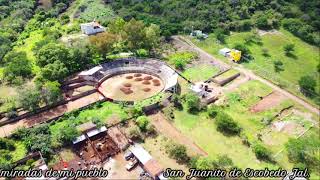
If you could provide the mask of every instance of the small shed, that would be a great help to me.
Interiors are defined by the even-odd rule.
[[[223,56],[227,57],[228,55],[231,51],[232,50],[228,48],[224,48],[219,50],[219,54],[223,55]]]
[[[105,30],[105,28],[98,23],[99,22],[94,21],[93,22],[81,24],[80,27],[81,25],[81,30],[84,34],[89,35],[94,35],[98,33],[106,31]]]

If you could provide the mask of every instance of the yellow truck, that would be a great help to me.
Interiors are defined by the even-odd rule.
[[[219,50],[219,54],[220,54],[231,59],[231,60],[235,62],[239,62],[241,59],[241,51],[234,49],[224,48]]]
[[[241,59],[241,51],[234,49],[232,49],[230,53],[230,55],[231,59],[235,62],[239,62]]]

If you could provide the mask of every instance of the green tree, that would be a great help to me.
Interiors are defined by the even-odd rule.
[[[265,16],[264,15],[260,16],[256,21],[256,24],[259,29],[267,30],[273,28],[269,25],[268,18]]]
[[[300,91],[305,95],[311,97],[314,95],[315,91],[316,84],[316,80],[311,76],[307,76],[309,75],[301,77],[299,81],[298,82],[300,87]]]
[[[16,150],[15,149],[14,141],[10,139],[2,138],[0,138],[0,150],[2,149],[12,151]]]
[[[225,133],[231,135],[238,135],[241,131],[241,129],[237,122],[232,119],[232,117],[227,114],[223,112],[219,112],[216,117],[215,119],[215,123],[217,126],[217,128],[220,132]]]
[[[185,163],[189,161],[190,158],[189,157],[187,153],[186,147],[184,145],[178,144],[172,141],[169,141],[166,145],[166,151],[169,155],[169,157],[174,159],[181,163]]]
[[[271,151],[266,148],[263,144],[257,142],[255,143],[254,143],[252,147],[253,151],[258,159],[263,160],[265,160],[270,161],[271,159]]]
[[[62,93],[60,89],[60,83],[56,81],[46,81],[42,88],[42,97],[47,105],[50,105],[60,101],[61,99],[62,101]]]
[[[228,169],[232,168],[233,164],[234,166],[232,159],[230,158],[226,155],[219,155],[217,159],[217,163],[218,167]]]
[[[113,33],[114,34],[121,33],[123,30],[126,23],[123,19],[118,17],[118,18],[115,19],[108,24],[108,28],[109,32]]]
[[[67,124],[69,125],[66,125],[60,129],[58,136],[58,140],[59,140],[61,144],[67,145],[72,143],[72,141],[76,139],[80,134],[80,132],[76,129],[77,128],[73,125]]]
[[[208,157],[202,157],[198,158],[198,159],[196,163],[196,168],[201,170],[205,170],[212,169],[216,168],[217,166],[216,162],[212,159]]]
[[[216,37],[221,43],[225,43],[225,39],[226,35],[225,34],[225,30],[221,28],[217,28],[214,32],[214,33]]]
[[[279,61],[274,61],[274,68],[275,72],[278,72],[276,73],[283,71],[284,71],[283,64],[282,62],[278,60]]]
[[[289,160],[295,163],[301,163],[313,169],[319,169],[320,167],[320,160],[319,153],[320,141],[317,134],[312,133],[312,134],[296,139],[297,138],[290,138],[286,144],[286,149],[288,153]]]
[[[283,48],[285,52],[285,53],[287,56],[291,54],[292,54],[293,50],[294,52],[295,45],[291,43],[292,44],[286,44]]]
[[[110,32],[103,32],[105,33],[100,33],[94,36],[90,36],[89,41],[90,39],[91,44],[95,46],[105,61],[107,54],[113,52],[115,49],[115,45],[119,40],[119,36]]]
[[[185,95],[184,99],[186,103],[188,111],[192,113],[195,113],[201,110],[201,104],[200,104],[201,102],[199,96],[193,93],[189,93]]]
[[[149,50],[150,50],[154,49],[158,47],[160,43],[160,27],[158,25],[152,24],[150,26],[145,28],[145,36],[146,36],[144,40],[145,44],[145,47]]]
[[[48,64],[41,69],[41,75],[45,80],[54,81],[61,81],[67,76],[69,72],[67,68],[64,63],[60,62],[62,61],[57,60],[52,63]]]
[[[64,63],[65,63],[71,60],[71,56],[69,51],[64,45],[53,43],[49,43],[41,48],[36,55],[37,55],[37,63],[40,67],[44,67],[49,64],[52,64],[58,61]]]
[[[5,66],[3,71],[4,75],[4,79],[10,83],[13,83],[17,77],[26,78],[31,77],[32,75],[32,66],[29,60],[28,60],[25,52],[19,52],[13,51],[9,53],[8,54],[5,58],[5,62],[7,62]]]
[[[128,131],[128,135],[130,139],[142,139],[141,131],[139,127],[137,126],[133,126],[129,128]]]
[[[141,131],[146,131],[147,126],[149,123],[149,119],[145,116],[139,116],[136,120],[136,122],[139,127]]]
[[[33,111],[39,108],[40,107],[41,99],[41,94],[36,88],[32,87],[27,87],[19,90],[18,101],[22,108],[27,109],[25,110]]]
[[[146,47],[145,41],[146,39],[145,25],[144,24],[142,21],[138,21],[134,19],[132,19],[127,23],[125,24],[124,29],[124,33],[123,37],[127,43],[127,46],[129,50],[134,51],[138,49],[142,49]]]
[[[207,112],[210,118],[215,118],[221,110],[220,107],[219,107],[215,105],[211,105],[207,110]]]

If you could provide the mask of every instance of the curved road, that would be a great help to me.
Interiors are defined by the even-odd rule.
[[[184,44],[190,46],[199,53],[200,53],[200,55],[218,63],[223,66],[230,67],[232,67],[237,70],[243,74],[244,74],[252,79],[257,80],[269,86],[273,89],[279,92],[289,98],[305,107],[305,108],[318,115],[320,115],[320,111],[319,108],[313,106],[299,97],[283,89],[269,81],[255,74],[251,71],[247,69],[243,68],[236,64],[235,64],[231,66],[214,57],[210,54],[198,47],[189,40],[181,36],[173,36],[173,39],[180,42],[182,44]]]

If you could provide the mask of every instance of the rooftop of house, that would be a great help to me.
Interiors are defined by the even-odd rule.
[[[145,170],[150,173],[151,176],[154,177],[158,176],[163,170],[158,162],[154,159],[150,159],[144,166]]]
[[[80,24],[82,25],[80,26],[87,26],[98,27],[102,27],[98,22],[94,21],[91,22],[87,23]]]

